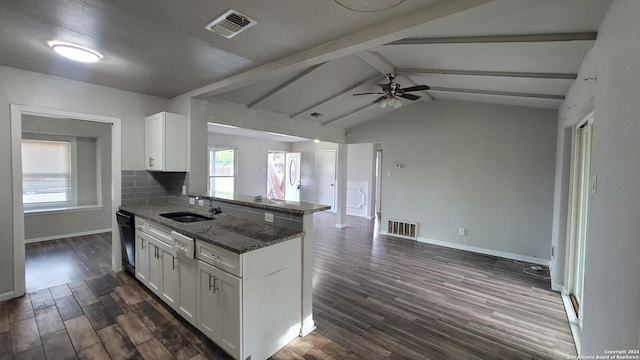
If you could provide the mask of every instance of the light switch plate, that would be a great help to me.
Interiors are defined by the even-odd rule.
[[[189,204],[191,205],[195,205],[195,199],[193,198],[189,198]]]
[[[204,200],[198,200],[198,205],[200,206],[204,206]]]

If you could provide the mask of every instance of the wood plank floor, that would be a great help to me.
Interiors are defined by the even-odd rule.
[[[25,264],[26,292],[31,292],[55,286],[91,278],[111,272],[111,232],[84,236],[26,244],[25,249]]]
[[[374,221],[349,217],[349,229],[335,229],[334,214],[320,213],[315,215],[314,316],[318,329],[304,338],[298,338],[273,356],[272,360],[285,359],[573,359],[576,354],[560,295],[549,290],[549,281],[522,273],[527,265],[508,260],[382,236],[375,236]],[[75,359],[230,359],[227,355],[126,274],[107,273],[96,277],[87,270],[87,278],[29,293],[24,297],[0,303],[0,359]],[[108,264],[111,251],[102,251]],[[82,253],[82,246],[75,246],[75,251]]]

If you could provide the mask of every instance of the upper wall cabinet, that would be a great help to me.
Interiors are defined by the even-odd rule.
[[[187,121],[183,115],[164,112],[145,117],[145,169],[151,171],[155,171],[178,172],[187,171]]]

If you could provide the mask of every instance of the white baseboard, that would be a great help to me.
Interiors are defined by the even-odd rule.
[[[522,261],[530,263],[548,266],[550,265],[550,260],[543,259],[506,252],[499,251],[477,247],[463,244],[453,243],[444,241],[418,237],[417,242],[427,243],[440,246],[462,250],[505,258]],[[383,230],[379,232],[382,235],[388,235],[387,231]]]
[[[15,293],[14,291],[11,291],[7,292],[0,294],[0,301],[4,301],[15,298]]]
[[[532,257],[513,253],[505,252],[477,247],[463,244],[453,243],[444,241],[418,237],[417,241],[425,243],[457,249],[505,258],[522,261],[530,263],[548,266],[550,265],[550,260]]]
[[[69,234],[64,234],[45,237],[36,238],[30,239],[25,239],[25,243],[33,243],[59,239],[71,237],[91,235],[108,232],[112,231],[111,227],[107,229],[96,230],[90,231],[73,233]]]

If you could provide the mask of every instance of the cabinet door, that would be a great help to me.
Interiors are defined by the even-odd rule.
[[[177,261],[178,263],[178,302],[176,310],[188,321],[195,326],[196,324],[196,274],[196,260],[194,259],[183,257],[178,257]]]
[[[149,263],[149,246],[148,242],[140,233],[136,234],[135,243],[136,250],[135,254],[136,260],[136,266],[135,270],[136,278],[146,285],[148,283]]]
[[[148,245],[149,254],[149,264],[148,283],[148,287],[154,292],[158,295],[160,295],[162,290],[162,281],[163,267],[161,254],[161,250],[154,241],[149,241],[149,247]]]
[[[241,283],[240,279],[198,260],[197,309],[197,326],[203,333],[236,359],[240,357],[240,317]]]
[[[164,170],[164,141],[165,137],[164,130],[164,118],[162,114],[158,114],[156,115],[145,119],[145,168],[148,170]]]
[[[178,260],[175,255],[163,249],[160,250],[162,267],[162,277],[161,298],[168,304],[175,309],[176,303],[178,296]]]

